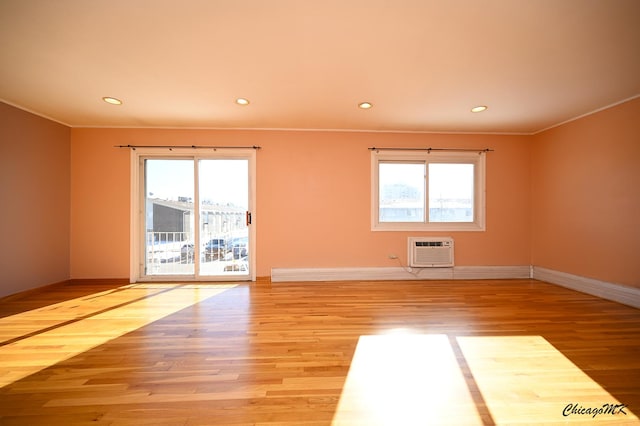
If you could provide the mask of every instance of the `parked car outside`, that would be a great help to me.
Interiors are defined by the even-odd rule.
[[[230,249],[233,259],[241,259],[247,257],[248,251],[248,237],[240,237],[232,239],[230,245]]]
[[[229,250],[229,245],[227,241],[223,238],[215,238],[210,240],[206,243],[204,247],[205,261],[218,260],[224,259],[226,254]]]
[[[184,244],[181,248],[181,263],[194,263],[194,244],[192,243],[186,243],[188,244]]]

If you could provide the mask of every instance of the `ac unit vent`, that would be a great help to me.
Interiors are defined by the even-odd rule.
[[[447,237],[443,238],[409,237],[408,242],[408,252],[409,266],[414,267],[450,267],[454,266],[454,246],[453,239]]]

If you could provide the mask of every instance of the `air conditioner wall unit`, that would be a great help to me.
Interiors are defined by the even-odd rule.
[[[452,238],[448,237],[408,237],[408,258],[410,267],[454,267],[454,243]]]

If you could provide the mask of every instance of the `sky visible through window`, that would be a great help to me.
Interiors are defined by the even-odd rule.
[[[246,190],[248,182],[248,164],[246,160],[225,159],[221,160],[200,160],[199,167],[199,185],[201,202],[207,202],[224,205],[231,205],[246,208],[248,202]],[[194,177],[194,161],[187,159],[164,160],[160,159],[146,160],[146,174],[147,196],[151,198],[158,198],[166,200],[178,201],[180,198],[193,200],[195,192]],[[238,188],[245,188],[243,191]]]
[[[474,188],[474,165],[467,163],[437,163],[413,162],[380,162],[379,167],[379,190],[380,220],[386,222],[423,222],[425,217],[425,206],[429,210],[429,222],[473,222]],[[425,192],[428,188],[429,206],[425,205]]]
[[[440,199],[442,198],[447,199],[472,200],[474,187],[473,182],[473,176],[474,168],[473,164],[449,164],[431,163],[429,166],[429,192],[431,200]]]

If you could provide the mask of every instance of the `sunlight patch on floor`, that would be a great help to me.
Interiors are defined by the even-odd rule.
[[[113,289],[91,294],[5,317],[0,318],[0,343],[45,330],[45,329],[91,315],[107,309],[178,287],[181,284],[148,284],[132,284]]]
[[[475,336],[456,338],[468,365],[496,424],[510,424],[527,422],[548,424],[581,423],[640,424],[638,418],[627,408],[622,409],[626,415],[618,409],[614,409],[615,413],[604,413],[608,407],[626,403],[616,399],[541,336]],[[602,413],[594,412],[607,405]]]
[[[33,334],[20,340],[0,347],[0,388],[32,374],[82,353],[216,295],[236,286],[232,284],[217,285],[205,284],[164,284],[150,283],[131,286],[126,286],[119,292],[103,292],[4,318],[0,324],[3,330],[4,341],[17,337]],[[75,318],[81,318],[76,321],[64,324]]]
[[[351,425],[411,425],[484,424],[508,425],[515,424],[640,424],[638,418],[620,401],[615,398],[541,336],[493,336],[451,337],[444,335],[414,334],[406,329],[391,334],[360,336],[333,420],[332,426]],[[457,352],[462,358],[456,359],[454,345]],[[465,378],[461,365],[468,374]]]
[[[360,336],[332,425],[392,425],[463,424],[467,425],[482,424],[481,420],[446,335],[434,335],[397,333],[390,335]]]

